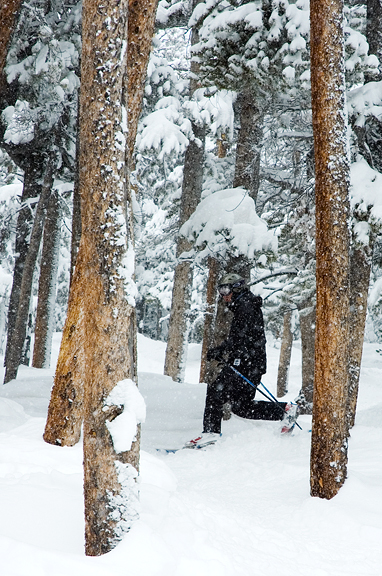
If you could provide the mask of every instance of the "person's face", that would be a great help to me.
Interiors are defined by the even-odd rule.
[[[220,285],[218,288],[219,293],[224,301],[227,303],[231,302],[232,298],[232,286],[229,284],[223,284],[225,285]]]

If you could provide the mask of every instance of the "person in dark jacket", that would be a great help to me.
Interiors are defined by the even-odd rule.
[[[257,420],[283,420],[286,413],[292,409],[291,405],[286,403],[278,403],[255,400],[256,388],[260,383],[262,375],[266,373],[266,341],[262,309],[262,298],[251,293],[244,279],[237,274],[230,273],[224,276],[218,286],[219,294],[233,313],[233,317],[228,337],[220,346],[210,349],[207,354],[207,361],[216,360],[222,362],[223,366],[215,381],[207,387],[207,391],[203,422],[203,431],[202,435],[186,443],[185,447],[201,447],[215,442],[221,434],[221,423],[223,415],[223,405],[228,402],[233,413],[240,417]],[[252,382],[253,386],[246,382],[237,372]]]

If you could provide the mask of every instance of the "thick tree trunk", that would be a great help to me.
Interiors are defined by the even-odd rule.
[[[53,182],[53,165],[49,164],[45,175],[40,197],[37,207],[33,226],[27,255],[25,261],[20,289],[18,309],[14,328],[12,332],[11,339],[9,343],[5,365],[5,371],[4,384],[16,378],[19,366],[22,359],[22,352],[25,341],[33,281],[33,276],[40,246],[45,219]]]
[[[68,311],[52,397],[49,423],[44,438],[55,442],[55,435],[49,433],[62,418],[62,407],[69,416],[69,420],[77,432],[84,414],[84,474],[86,555],[101,555],[112,549],[130,527],[137,515],[137,477],[139,458],[139,428],[131,445],[116,452],[115,440],[109,431],[110,422],[123,412],[125,402],[109,405],[108,395],[127,380],[136,380],[136,332],[133,288],[134,253],[130,212],[131,202],[127,191],[128,161],[125,145],[127,133],[127,121],[128,95],[124,101],[126,82],[127,60],[124,56],[127,43],[127,0],[113,0],[102,6],[95,0],[85,0],[83,8],[83,33],[80,110],[80,158],[79,163],[82,229],[81,240],[71,287]],[[62,398],[61,391],[66,387],[76,400],[77,422],[73,422],[70,398]],[[67,428],[61,428],[61,436],[67,437]],[[58,399],[56,410],[53,399]],[[62,444],[66,442],[56,438]]]
[[[84,390],[84,485],[85,507],[85,549],[87,555],[96,556],[110,551],[130,527],[137,514],[135,509],[137,496],[136,482],[139,454],[139,442],[137,437],[130,450],[117,453],[107,424],[118,414],[118,406],[114,406],[114,412],[106,410],[108,396],[121,381],[136,378],[136,340],[135,317],[131,289],[134,262],[130,223],[126,221],[125,190],[125,142],[127,129],[123,115],[123,85],[126,68],[125,48],[127,39],[127,1],[113,0],[102,6],[95,0],[85,0],[83,7],[83,19],[80,115],[80,157],[79,164],[82,223],[82,234],[73,283],[79,282],[82,286],[82,296],[72,304],[82,309],[83,318]]]
[[[68,311],[62,339],[44,435],[44,440],[49,443],[70,447],[79,441],[83,417],[83,404],[84,386],[83,371],[85,366],[83,352],[83,315],[74,303],[82,298],[83,288],[79,279],[75,284],[69,294]],[[126,138],[126,155],[125,160],[126,178],[128,178],[128,166],[130,166],[130,153],[133,148],[132,133],[136,134],[143,94],[143,89],[152,38],[154,17],[149,10],[156,11],[151,0],[144,4],[135,0],[130,0],[129,5],[127,61],[128,65],[127,78],[124,82],[124,90],[127,94],[127,103],[129,132]],[[80,195],[75,191],[79,188],[75,186],[73,202],[73,217],[71,273],[75,275],[75,268],[81,232],[81,206]],[[128,186],[126,185],[127,206],[130,214],[131,204],[128,195]],[[130,221],[129,233],[132,234],[132,222]]]
[[[32,156],[29,167],[24,174],[24,178],[23,193],[21,199],[21,208],[18,214],[16,229],[15,251],[16,255],[15,260],[12,286],[8,310],[8,315],[7,342],[4,365],[7,363],[7,358],[12,340],[12,336],[15,325],[19,303],[21,284],[26,257],[28,252],[30,236],[33,224],[34,210],[33,206],[37,204],[37,200],[41,193],[41,160]],[[35,202],[29,202],[33,198]]]
[[[299,398],[299,403],[301,414],[312,414],[313,404],[314,374],[315,342],[315,330],[316,310],[316,306],[310,306],[300,310],[299,313],[301,336],[302,368],[302,387]]]
[[[373,241],[371,239],[370,246],[360,247],[354,247],[351,255],[350,282],[350,327],[349,350],[349,384],[347,416],[349,429],[354,426],[355,420],[359,385],[359,381],[363,348],[365,325],[366,321],[368,292],[370,279]]]
[[[61,222],[60,213],[60,204],[58,192],[54,192],[50,198],[45,222],[42,252],[41,259],[38,298],[32,366],[36,368],[48,368],[50,365],[51,349],[54,325],[54,312],[56,293],[60,239],[60,226]]]
[[[206,309],[205,313],[203,337],[200,373],[199,382],[206,382],[210,380],[208,375],[210,363],[206,359],[208,350],[212,346],[214,330],[214,325],[217,296],[217,287],[219,278],[220,266],[219,262],[215,259],[209,256],[208,263],[208,267],[209,271],[207,283],[206,298]]]
[[[343,39],[343,0],[311,0],[311,69],[313,125],[316,175],[316,255],[317,303],[316,326],[315,375],[311,458],[311,495],[329,499],[336,495],[346,478],[347,464],[347,437],[346,412],[348,385],[349,297],[349,162],[347,150],[347,129],[345,111],[345,93]]]
[[[293,341],[292,324],[292,312],[289,308],[284,314],[282,340],[279,359],[277,382],[277,397],[283,397],[288,391],[288,381],[292,348]]]

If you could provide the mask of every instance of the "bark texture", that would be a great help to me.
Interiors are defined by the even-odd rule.
[[[182,381],[184,376],[185,356],[187,352],[188,321],[187,314],[190,307],[193,276],[192,266],[189,260],[182,261],[181,256],[192,248],[192,244],[180,236],[177,243],[177,253],[178,263],[175,268],[173,284],[172,301],[165,361],[164,374],[168,375],[175,381]],[[195,140],[190,141],[186,151],[184,169],[181,204],[179,222],[179,227],[190,218],[200,201],[202,186],[204,155],[205,128],[194,125],[193,129]]]
[[[237,143],[235,167],[235,174],[233,183],[233,187],[242,187],[246,189],[251,197],[256,202],[258,192],[260,183],[260,158],[261,144],[263,133],[263,116],[259,108],[251,91],[247,91],[240,94],[238,99],[240,108],[240,126]]]
[[[52,340],[54,319],[54,312],[58,267],[58,263],[60,240],[60,206],[58,193],[54,192],[51,196],[49,201],[45,223],[43,241],[43,245],[41,258],[37,308],[35,328],[35,333],[32,366],[36,368],[49,368],[50,362]]]
[[[206,307],[204,323],[203,338],[201,357],[201,364],[199,382],[205,382],[210,381],[209,373],[209,362],[206,360],[208,349],[213,346],[214,322],[215,318],[217,295],[217,290],[220,268],[219,262],[211,256],[208,261],[208,269],[209,271],[207,283],[206,300]]]
[[[316,217],[317,303],[316,326],[315,375],[311,459],[311,495],[329,499],[336,495],[346,478],[347,464],[347,438],[346,411],[348,383],[349,295],[349,200],[348,196],[349,182],[349,165],[346,130],[343,40],[343,4],[341,0],[312,0],[310,5],[311,15],[311,69],[313,125],[316,179]]]
[[[76,169],[73,193],[72,219],[71,242],[71,251],[70,274],[70,286],[73,277],[81,236],[81,230],[82,226],[81,221],[81,203],[79,187],[79,154],[80,150],[79,135],[79,113],[77,117],[76,153]]]
[[[302,364],[302,388],[299,397],[299,403],[301,414],[312,414],[313,402],[314,377],[315,341],[315,330],[316,310],[316,306],[309,306],[299,311],[301,338]]]
[[[129,161],[133,158],[134,147],[135,143],[139,117],[141,112],[144,85],[146,77],[148,61],[152,45],[152,38],[154,33],[155,17],[158,0],[129,0],[128,7],[129,11],[128,22],[128,46],[127,51],[128,67],[127,90],[129,103],[128,108],[128,121],[127,150]]]
[[[291,323],[292,319],[292,310],[287,310],[284,314],[282,340],[279,359],[277,382],[277,397],[283,397],[288,391],[288,381],[291,357],[293,338],[292,327]]]
[[[136,476],[138,467],[139,445],[135,442],[130,452],[116,453],[106,423],[118,415],[118,407],[113,411],[105,410],[105,401],[116,385],[123,380],[136,378],[136,336],[134,308],[127,298],[125,283],[123,268],[126,255],[131,248],[130,227],[126,221],[125,192],[125,142],[126,130],[123,126],[123,88],[126,65],[125,51],[127,36],[127,1],[112,0],[102,6],[95,0],[85,0],[83,7],[83,34],[81,75],[79,185],[81,198],[82,232],[73,283],[79,282],[82,289],[77,301],[72,301],[74,306],[82,309],[82,343],[85,368],[82,375],[84,383],[84,486],[85,508],[85,550],[87,555],[96,556],[107,552],[114,547],[125,531],[129,529],[134,518],[134,484],[126,488],[121,480],[119,462],[132,477]]]
[[[28,252],[30,236],[33,224],[34,211],[34,207],[37,201],[31,202],[32,198],[38,198],[41,192],[41,179],[40,163],[36,157],[32,156],[29,167],[25,170],[24,175],[23,193],[21,199],[21,206],[18,215],[16,227],[16,232],[15,249],[16,255],[13,274],[12,288],[10,298],[8,310],[7,344],[4,365],[6,365],[9,351],[11,346],[13,330],[15,326],[20,296],[21,284],[26,257]]]
[[[2,0],[0,7],[0,92],[1,94],[4,79],[3,75],[8,49],[22,3],[22,0]]]
[[[46,214],[51,193],[53,181],[53,165],[48,162],[47,171],[45,175],[40,197],[38,203],[30,239],[28,250],[23,268],[16,318],[14,328],[7,342],[7,353],[5,365],[5,371],[4,384],[16,378],[19,366],[22,360],[22,353],[27,331],[27,327],[32,289],[34,269],[35,269],[42,236]]]
[[[83,285],[84,276],[81,271],[85,265],[80,261],[83,256],[79,255],[78,265],[72,279],[68,303],[68,310],[63,332],[54,381],[43,438],[48,443],[61,446],[73,446],[79,441],[83,419],[84,385],[85,364],[84,351],[84,330],[83,326],[84,316],[81,304],[85,289]]]
[[[355,420],[359,385],[359,381],[362,357],[365,326],[366,320],[368,292],[369,287],[372,257],[372,247],[375,242],[371,238],[369,246],[355,246],[351,255],[350,280],[350,326],[349,349],[349,381],[348,402],[347,417],[349,429],[354,426]]]
[[[369,54],[373,54],[377,56],[379,61],[379,76],[377,79],[375,76],[369,77],[366,73],[365,78],[365,82],[376,80],[380,80],[382,76],[382,0],[367,0],[367,18],[366,35],[369,46]]]

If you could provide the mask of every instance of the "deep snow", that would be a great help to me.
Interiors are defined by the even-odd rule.
[[[377,352],[378,344],[365,344],[357,421],[350,440],[348,478],[337,496],[330,501],[309,497],[310,417],[299,417],[303,432],[297,430],[292,437],[280,437],[278,423],[245,421],[235,417],[223,424],[223,435],[219,444],[202,451],[183,451],[166,455],[159,454],[155,448],[179,446],[201,431],[205,386],[198,383],[200,345],[190,345],[185,384],[179,384],[162,375],[165,344],[139,336],[139,386],[147,405],[147,415],[142,434],[141,477],[141,518],[112,552],[100,558],[86,558],[83,551],[82,447],[62,448],[44,444],[42,437],[54,370],[40,370],[22,367],[17,380],[0,388],[0,576],[359,576],[382,575],[382,357]],[[296,397],[300,384],[300,346],[294,343],[288,399]],[[274,392],[279,350],[268,342],[268,371],[263,383]],[[53,360],[57,358],[59,338],[56,334]]]

